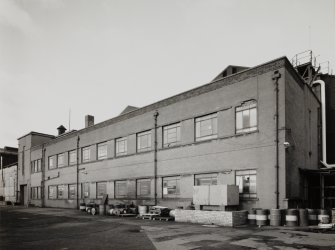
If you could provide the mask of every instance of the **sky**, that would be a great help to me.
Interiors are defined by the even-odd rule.
[[[120,0],[0,0],[0,147],[18,145],[17,138],[31,131],[56,135],[58,126],[62,124],[68,129],[70,116],[70,129],[80,129],[84,127],[84,117],[88,114],[95,116],[96,123],[115,117],[128,105],[141,107],[210,82],[217,75],[228,65],[255,66],[285,55],[290,59],[297,53],[310,49],[317,55],[318,62],[329,61],[335,73],[335,0],[280,0]]]

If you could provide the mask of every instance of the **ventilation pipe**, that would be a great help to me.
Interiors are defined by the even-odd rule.
[[[321,88],[321,98],[322,124],[322,159],[321,163],[327,168],[331,168],[335,167],[335,164],[328,164],[327,161],[327,155],[326,136],[326,100],[325,82],[322,80],[317,80],[312,83],[312,86],[319,84]]]

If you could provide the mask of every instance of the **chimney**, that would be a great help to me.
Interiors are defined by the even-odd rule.
[[[94,116],[90,115],[86,115],[85,118],[85,128],[89,127],[94,125]]]
[[[65,133],[66,129],[62,124],[61,127],[60,125],[57,129],[58,131],[58,135],[61,135]]]

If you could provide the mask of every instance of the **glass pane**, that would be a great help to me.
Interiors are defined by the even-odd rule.
[[[242,112],[237,112],[236,115],[236,130],[238,130],[242,129]]]
[[[242,113],[243,119],[242,117],[243,121],[243,128],[249,128],[250,126],[250,117],[249,110],[244,110]]]
[[[257,110],[258,109],[254,108],[250,110],[250,127],[254,127],[257,126]]]

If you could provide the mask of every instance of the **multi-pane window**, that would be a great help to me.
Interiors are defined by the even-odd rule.
[[[82,183],[82,198],[89,198],[89,183]]]
[[[39,160],[35,160],[31,162],[31,173],[34,173],[41,172],[41,159],[37,159]]]
[[[107,192],[107,183],[105,182],[97,182],[96,185],[96,197],[99,199],[103,198],[103,197]]]
[[[69,165],[73,165],[77,163],[77,151],[75,150],[73,150],[69,152]]]
[[[127,181],[115,181],[115,198],[122,198],[127,196]]]
[[[242,106],[236,107],[236,133],[251,132],[257,130],[257,103],[254,99],[250,101],[245,102],[240,105]]]
[[[196,141],[206,140],[210,139],[217,138],[217,113],[208,115],[200,117],[199,117],[195,119]]]
[[[151,131],[145,131],[147,132],[138,133],[137,136],[137,151],[139,152],[146,151],[151,149]]]
[[[125,155],[127,154],[127,137],[124,137],[116,139],[115,143],[116,147],[115,146],[116,150],[116,156]]]
[[[82,162],[86,162],[90,161],[91,153],[90,147],[84,147],[86,148],[82,148]]]
[[[163,145],[164,147],[168,147],[176,145],[181,140],[180,131],[180,123],[175,123],[177,124],[174,124],[166,126],[163,127]]]
[[[50,156],[48,159],[48,161],[49,169],[53,169],[57,167],[55,161],[55,156]]]
[[[68,187],[68,198],[72,200],[76,199],[76,184],[70,184]]]
[[[217,173],[213,173],[209,174],[203,174],[195,175],[195,184],[196,186],[207,185],[217,185],[217,181],[218,175]]]
[[[163,180],[163,197],[174,197],[180,194],[180,176],[174,176],[172,177],[164,177]]]
[[[97,145],[97,152],[98,160],[105,159],[107,158],[107,143],[101,143]]]
[[[57,188],[57,195],[58,199],[66,199],[67,197],[68,190],[67,189],[67,185],[58,185]]]
[[[41,199],[41,187],[31,187],[31,199]]]
[[[51,199],[57,199],[57,186],[48,186],[48,198]]]
[[[151,180],[149,179],[141,179],[137,180],[137,196],[140,197],[150,196],[151,192]]]
[[[59,154],[57,156],[57,167],[63,167],[65,164],[64,165],[65,161],[65,154],[63,153]]]
[[[245,198],[255,198],[257,197],[256,186],[256,176],[257,174],[256,170],[242,170],[240,171],[236,171],[236,185],[240,187],[239,188],[240,197]]]

